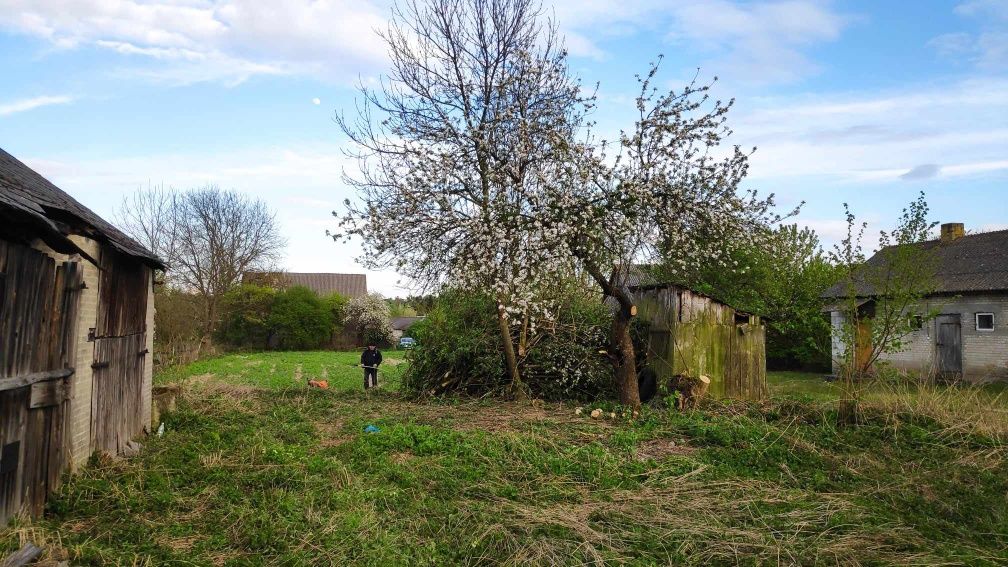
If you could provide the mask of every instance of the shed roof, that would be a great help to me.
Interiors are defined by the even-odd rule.
[[[990,232],[971,234],[949,241],[938,239],[923,242],[919,246],[932,254],[936,265],[934,293],[979,293],[1008,291],[1008,229]],[[847,296],[849,287],[845,280],[837,283],[822,294],[823,299],[832,299]],[[877,292],[869,282],[856,281],[856,292],[858,297],[871,297]],[[885,266],[887,248],[877,252],[864,265],[874,267]]]
[[[10,154],[0,148],[0,220],[17,226],[19,230],[34,229],[26,236],[37,236],[58,251],[84,253],[66,237],[71,234],[77,234],[107,243],[126,255],[134,257],[155,268],[164,268],[164,263],[156,255],[109,223]]]

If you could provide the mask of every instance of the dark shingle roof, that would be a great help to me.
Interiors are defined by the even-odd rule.
[[[56,249],[63,252],[78,251],[75,245],[64,237],[70,234],[77,234],[105,242],[127,255],[135,257],[156,268],[164,268],[164,263],[151,252],[119,230],[4,150],[0,149],[0,216],[5,220],[28,226],[39,232],[38,236]]]
[[[939,239],[924,242],[920,246],[931,253],[936,266],[934,293],[975,293],[1008,291],[1008,229],[964,236],[949,242],[944,242]],[[848,291],[847,282],[839,282],[822,294],[822,298],[835,298],[847,296]],[[874,296],[874,289],[864,282],[858,282],[857,295],[863,297]],[[884,251],[879,251],[865,263],[869,266],[883,266],[885,261]]]

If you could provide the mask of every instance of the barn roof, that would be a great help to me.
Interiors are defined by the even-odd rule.
[[[948,241],[937,239],[921,243],[920,247],[931,254],[936,266],[934,286],[934,293],[976,293],[1008,291],[1008,229],[967,235]],[[849,283],[841,280],[821,295],[825,300],[848,296]],[[872,284],[859,279],[856,283],[856,293],[858,297],[870,297],[876,294]],[[876,253],[866,262],[866,266],[877,267],[886,265],[887,252],[892,248],[886,248]]]
[[[349,298],[355,298],[367,295],[366,274],[328,273],[270,272],[250,272],[245,274],[244,281],[266,285],[274,285],[303,286],[311,289],[321,296],[337,293]]]
[[[77,234],[107,243],[124,254],[134,257],[155,268],[164,268],[163,262],[151,252],[4,150],[0,148],[0,222],[5,226],[0,229],[13,236],[39,237],[54,249],[64,253],[79,253],[88,256],[66,237],[71,234]]]

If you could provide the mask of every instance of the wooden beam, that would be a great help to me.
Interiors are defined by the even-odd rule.
[[[21,549],[8,556],[3,562],[1,567],[23,567],[30,564],[42,554],[43,550],[32,543],[28,542]]]
[[[57,379],[66,378],[74,374],[75,370],[72,368],[59,369],[27,374],[20,376],[0,379],[0,391],[15,389],[31,385],[38,382]]]

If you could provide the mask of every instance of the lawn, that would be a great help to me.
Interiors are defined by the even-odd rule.
[[[333,390],[350,390],[361,389],[363,385],[363,370],[359,367],[360,352],[313,351],[309,352],[277,352],[234,354],[202,360],[184,367],[169,369],[155,377],[155,384],[180,383],[208,381],[270,389],[279,389],[304,386],[309,379],[326,380]],[[383,352],[383,360],[379,373],[379,384],[382,389],[397,390],[404,366],[406,351],[389,350]]]
[[[166,419],[165,436],[148,439],[142,455],[126,460],[96,460],[73,478],[51,502],[44,518],[0,531],[0,549],[10,549],[26,538],[48,544],[83,565],[171,565],[718,564],[1005,564],[1008,560],[1008,466],[1005,431],[965,427],[922,408],[892,413],[869,406],[864,425],[837,429],[830,404],[780,394],[761,404],[708,402],[701,411],[679,412],[648,408],[634,421],[606,403],[603,420],[575,414],[572,404],[408,399],[391,390],[361,393],[354,354],[288,353],[221,357],[158,378],[183,383],[184,400]],[[305,388],[303,379],[324,373],[335,386],[330,392]],[[777,376],[773,388],[800,376]]]

